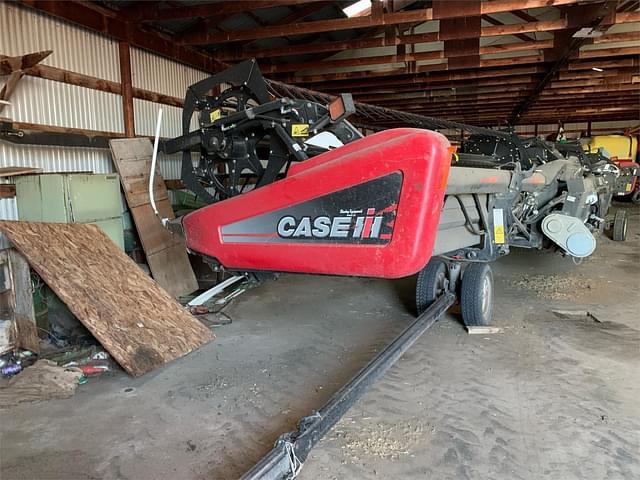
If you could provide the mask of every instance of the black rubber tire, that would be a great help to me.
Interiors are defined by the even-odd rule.
[[[419,272],[416,287],[416,303],[417,313],[420,314],[426,310],[444,290],[447,276],[447,267],[444,261],[435,259],[432,260]]]
[[[613,241],[626,241],[628,221],[626,213],[624,210],[618,210],[615,214],[613,223],[612,236]]]
[[[637,189],[631,196],[631,200],[633,204],[640,204],[640,189]]]
[[[462,279],[460,293],[460,307],[463,320],[466,326],[485,326],[491,323],[493,311],[493,276],[491,268],[488,264],[482,263],[472,263],[465,269]]]

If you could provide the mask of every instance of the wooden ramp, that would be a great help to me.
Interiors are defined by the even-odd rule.
[[[154,214],[148,193],[153,148],[148,138],[134,138],[110,140],[110,146],[115,166],[119,174],[124,192],[153,277],[162,287],[175,297],[189,294],[198,289],[198,283],[189,261],[184,241],[180,236],[173,234],[163,227],[159,218]],[[173,219],[174,215],[163,178],[157,166],[154,182],[154,197],[158,210],[163,217]]]
[[[0,221],[0,230],[27,259],[31,266],[127,372],[137,377],[163,364],[186,354],[213,339],[214,335],[150,278],[95,225]]]

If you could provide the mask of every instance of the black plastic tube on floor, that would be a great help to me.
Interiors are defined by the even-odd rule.
[[[279,438],[273,449],[240,478],[244,480],[278,480],[295,478],[311,450],[320,439],[337,423],[348,410],[364,393],[372,385],[383,376],[386,372],[415,342],[424,333],[439,320],[455,300],[455,294],[448,292],[440,297],[415,320],[392,342],[375,356],[362,370],[346,384],[317,412],[300,420],[298,430],[286,433]]]

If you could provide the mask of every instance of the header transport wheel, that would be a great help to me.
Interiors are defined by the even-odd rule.
[[[416,287],[416,305],[418,315],[422,314],[447,288],[448,284],[447,275],[447,266],[443,260],[433,259],[419,272]]]
[[[615,241],[625,241],[627,234],[627,225],[628,221],[626,213],[624,210],[618,210],[615,214],[613,223],[612,238]]]
[[[485,326],[491,323],[493,311],[493,276],[492,271],[489,265],[484,263],[472,263],[465,270],[462,278],[460,296],[460,305],[462,317],[466,326]]]

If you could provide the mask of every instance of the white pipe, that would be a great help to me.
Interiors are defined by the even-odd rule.
[[[159,108],[158,114],[152,159],[150,176],[149,181],[149,196],[151,205],[154,212],[156,216],[160,216],[156,206],[154,195],[154,183],[156,167],[157,155],[162,117],[162,108]],[[165,224],[165,219],[162,219],[162,223]]]
[[[243,274],[238,276],[234,276],[216,285],[188,302],[188,306],[197,306],[202,305],[206,302],[211,298],[222,291],[229,286],[234,284],[241,280],[246,278]]]

